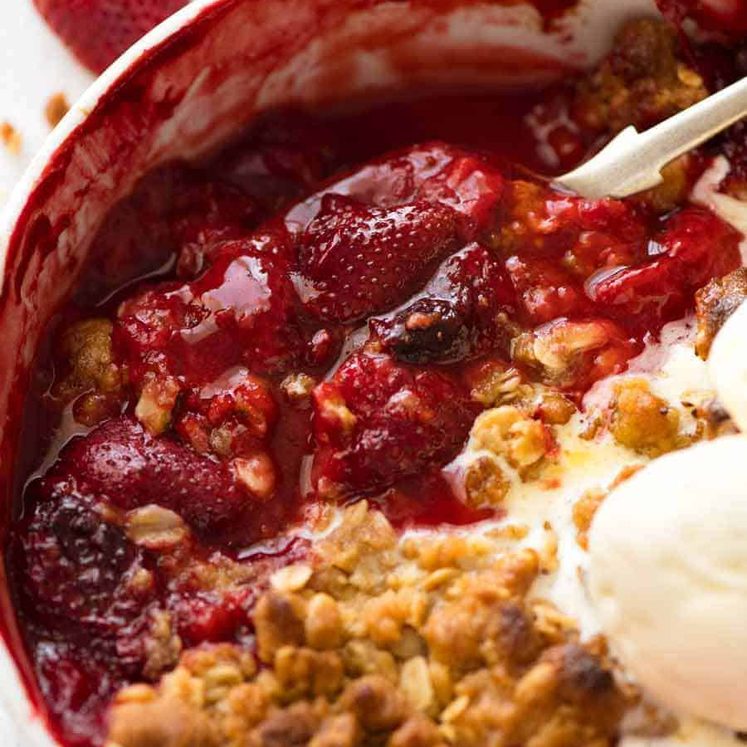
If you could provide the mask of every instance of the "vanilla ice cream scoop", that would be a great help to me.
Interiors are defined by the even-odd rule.
[[[603,629],[627,670],[645,690],[668,707],[713,721],[736,730],[747,730],[747,436],[728,436],[661,457],[630,478],[610,494],[597,513],[590,533],[590,589]]]
[[[725,323],[714,339],[708,358],[708,375],[716,391],[718,398],[741,430],[747,433],[747,303],[743,303]]]

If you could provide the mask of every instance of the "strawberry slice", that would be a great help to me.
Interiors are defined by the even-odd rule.
[[[432,142],[389,154],[356,170],[292,207],[286,215],[286,223],[293,234],[303,231],[320,211],[325,196],[332,193],[344,196],[378,208],[392,208],[420,201],[445,204],[456,211],[465,241],[478,239],[481,233],[492,229],[498,216],[498,209],[504,197],[507,182],[499,169],[480,156],[444,143]]]
[[[352,198],[328,193],[322,200],[321,209],[304,234],[300,254],[301,271],[300,294],[309,312],[322,319],[341,322],[359,321],[372,313],[385,311],[406,298],[427,275],[426,270],[433,263],[457,247],[459,230],[457,216],[453,209],[443,204],[420,201],[391,208],[370,207]]]
[[[586,280],[585,288],[588,297],[604,308],[607,315],[620,319],[644,331],[656,330],[664,322],[675,319],[692,306],[694,292],[712,279],[724,276],[741,265],[739,246],[742,236],[715,214],[697,207],[687,207],[669,218],[661,232],[653,237],[649,251],[651,259],[636,266],[606,269]]]
[[[124,416],[108,421],[85,436],[71,441],[52,470],[41,481],[39,488],[42,498],[53,503],[70,502],[74,504],[93,500],[93,505],[106,505],[128,511],[155,503],[179,514],[199,538],[209,543],[229,544],[255,541],[263,534],[262,523],[267,519],[259,502],[240,484],[232,467],[226,463],[198,453],[171,437],[154,438],[148,434],[133,417]]]
[[[431,468],[444,465],[456,456],[466,439],[477,411],[461,384],[445,372],[400,364],[388,355],[359,352],[352,354],[329,380],[318,385],[313,392],[315,451],[311,480],[321,497],[332,498],[376,494],[395,484],[399,480],[423,473]]]
[[[107,67],[123,52],[160,22],[187,4],[188,0],[34,0],[35,5],[48,24],[79,60],[94,72],[100,72]]]

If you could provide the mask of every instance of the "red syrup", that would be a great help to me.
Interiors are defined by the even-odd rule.
[[[372,500],[372,505],[384,511],[395,528],[401,529],[445,525],[461,526],[472,524],[497,517],[493,509],[476,509],[470,508],[460,501],[455,501],[452,486],[440,471],[417,478],[400,481],[397,486]],[[422,500],[423,495],[427,495],[427,502]]]
[[[18,615],[55,734],[69,747],[102,744],[107,703],[119,686],[146,677],[145,636],[155,616],[166,613],[186,646],[213,641],[249,641],[252,603],[274,569],[308,556],[310,544],[285,533],[321,503],[369,499],[399,528],[471,524],[496,514],[465,507],[441,470],[461,451],[479,407],[469,396],[475,370],[482,365],[509,365],[510,341],[517,328],[548,344],[559,344],[582,323],[595,340],[556,387],[575,397],[600,377],[621,370],[641,348],[643,338],[690,307],[695,288],[739,265],[738,235],[710,213],[686,206],[671,216],[658,216],[633,203],[605,200],[591,203],[556,191],[530,175],[566,169],[585,154],[588,144],[562,113],[562,89],[530,95],[437,94],[414,100],[364,104],[324,115],[274,114],[212,159],[196,166],[172,164],[145,178],[133,195],[113,211],[94,245],[92,263],[64,319],[104,316],[114,321],[114,357],[130,374],[119,412],[79,437],[59,430],[59,404],[38,390],[29,403],[31,440],[23,462],[36,469],[52,443],[68,445],[46,456],[52,467],[26,487],[12,531],[9,560]],[[154,503],[179,514],[190,535],[168,551],[131,542],[120,517]],[[154,383],[171,398],[168,429],[150,435],[134,416],[139,391]],[[237,582],[211,588],[196,583],[188,565],[200,562],[229,568]],[[40,359],[38,380],[43,391],[63,368],[54,352]],[[298,396],[311,378],[317,383],[309,397]],[[524,365],[529,379],[540,374]]]

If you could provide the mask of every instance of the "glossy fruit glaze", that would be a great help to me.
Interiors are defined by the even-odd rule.
[[[598,134],[581,130],[568,113],[569,90],[563,87],[526,96],[433,94],[422,99],[363,105],[323,116],[288,112],[269,114],[238,142],[199,165],[171,164],[146,177],[132,196],[113,211],[96,240],[93,260],[77,294],[50,331],[49,355],[42,355],[27,422],[30,472],[13,530],[9,557],[18,612],[53,729],[67,746],[100,744],[108,700],[122,684],[159,675],[158,621],[167,613],[184,647],[207,641],[251,641],[252,601],[272,570],[310,552],[307,538],[286,528],[321,521],[327,506],[368,497],[399,526],[471,523],[492,514],[463,505],[442,468],[457,456],[481,407],[471,393],[473,386],[510,366],[577,401],[594,381],[620,370],[665,323],[690,309],[695,289],[740,265],[738,234],[713,214],[689,203],[663,213],[644,201],[589,201],[557,191],[532,173],[565,170],[596,146]],[[98,386],[69,402],[61,393],[71,364],[59,349],[62,329],[85,317],[108,318],[118,387]],[[180,520],[177,530],[138,537],[131,519],[155,504]],[[694,180],[708,160],[694,156],[686,178]]]

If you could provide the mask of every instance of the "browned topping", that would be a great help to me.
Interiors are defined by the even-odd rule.
[[[690,155],[684,155],[666,166],[661,170],[662,182],[653,188],[634,196],[634,200],[641,203],[659,214],[665,214],[673,210],[685,201],[691,188],[689,177],[691,159]]]
[[[573,383],[588,354],[596,352],[600,356],[609,342],[609,331],[605,326],[596,322],[576,321],[565,320],[561,323],[521,334],[514,340],[512,355],[514,361],[534,371],[544,384],[562,388]]]
[[[347,509],[340,526],[320,545],[310,574],[305,565],[275,574],[272,590],[262,594],[255,611],[257,650],[264,667],[257,671],[250,656],[234,645],[209,646],[184,653],[178,667],[154,687],[139,685],[121,691],[112,710],[110,745],[121,747],[237,747],[307,745],[315,747],[430,747],[463,746],[602,747],[612,744],[628,697],[617,688],[601,642],[581,646],[574,625],[547,603],[530,599],[529,591],[541,568],[537,554],[529,550],[496,556],[494,546],[486,539],[455,535],[412,538],[399,542],[384,517],[361,503]],[[296,591],[277,591],[292,586]]]
[[[146,660],[143,670],[144,677],[152,680],[171,669],[177,664],[182,648],[182,642],[178,635],[174,632],[170,615],[165,612],[161,611],[153,614],[150,624],[149,633],[145,640]]]
[[[110,739],[112,745],[136,745],[140,747],[162,747],[167,744],[171,747],[219,747],[218,736],[206,714],[175,697],[142,702],[122,703],[116,706],[110,730]]]
[[[471,393],[473,399],[487,407],[492,407],[512,403],[523,394],[527,388],[524,384],[520,373],[514,368],[505,368],[497,364],[486,369],[474,384]]]
[[[500,466],[495,459],[487,456],[481,456],[471,462],[465,473],[464,479],[465,493],[467,505],[477,508],[498,505],[503,501],[511,487],[511,482],[504,474]]]
[[[153,504],[130,511],[127,516],[125,525],[126,533],[129,539],[136,544],[154,551],[162,551],[171,549],[182,543],[189,533],[189,529],[178,514],[161,506]]]
[[[271,663],[277,651],[284,646],[298,645],[304,641],[304,629],[305,603],[295,596],[274,592],[268,592],[261,597],[256,607],[255,614],[255,624],[257,631],[257,649],[260,659],[267,663]]]
[[[266,501],[272,498],[276,485],[276,472],[272,459],[266,451],[258,451],[247,457],[233,459],[234,472],[238,481],[253,495],[260,501]]]
[[[670,406],[665,400],[653,394],[646,380],[630,378],[617,383],[610,425],[610,431],[618,443],[642,454],[653,457],[687,445],[688,439],[680,434],[680,417],[678,411]]]
[[[281,383],[280,386],[281,390],[287,399],[292,402],[297,402],[309,399],[312,391],[317,382],[312,376],[302,373],[288,375]]]
[[[720,402],[714,398],[705,402],[696,409],[699,424],[701,425],[703,438],[712,439],[726,435],[735,434],[739,430],[729,414]]]
[[[176,403],[180,388],[176,380],[170,377],[158,378],[152,377],[144,385],[135,410],[135,415],[151,435],[159,435],[167,429],[171,421],[171,415]]]
[[[573,402],[563,395],[556,392],[549,391],[542,394],[539,402],[538,411],[543,421],[550,425],[564,425],[569,422],[577,410]]]
[[[740,268],[725,276],[711,281],[697,292],[695,297],[697,326],[696,353],[704,360],[708,357],[713,339],[726,321],[747,298],[747,268]]]
[[[702,79],[696,72],[678,60],[676,33],[665,24],[652,19],[639,19],[624,26],[618,36],[612,53],[593,74],[580,80],[574,105],[574,115],[583,127],[612,135],[630,124],[643,130],[708,96]]]
[[[45,116],[50,127],[54,128],[64,117],[70,109],[70,105],[64,93],[59,92],[52,95],[48,100],[45,107]]]
[[[67,328],[61,338],[61,352],[64,360],[68,361],[68,372],[55,384],[53,395],[66,403],[75,401],[74,414],[77,421],[86,425],[93,425],[119,411],[119,393],[122,386],[122,373],[113,361],[112,346],[112,323],[106,319],[88,319],[76,323]]]
[[[21,152],[22,146],[22,139],[21,135],[15,127],[11,123],[4,121],[0,123],[0,139],[8,152],[13,155],[17,155]]]

